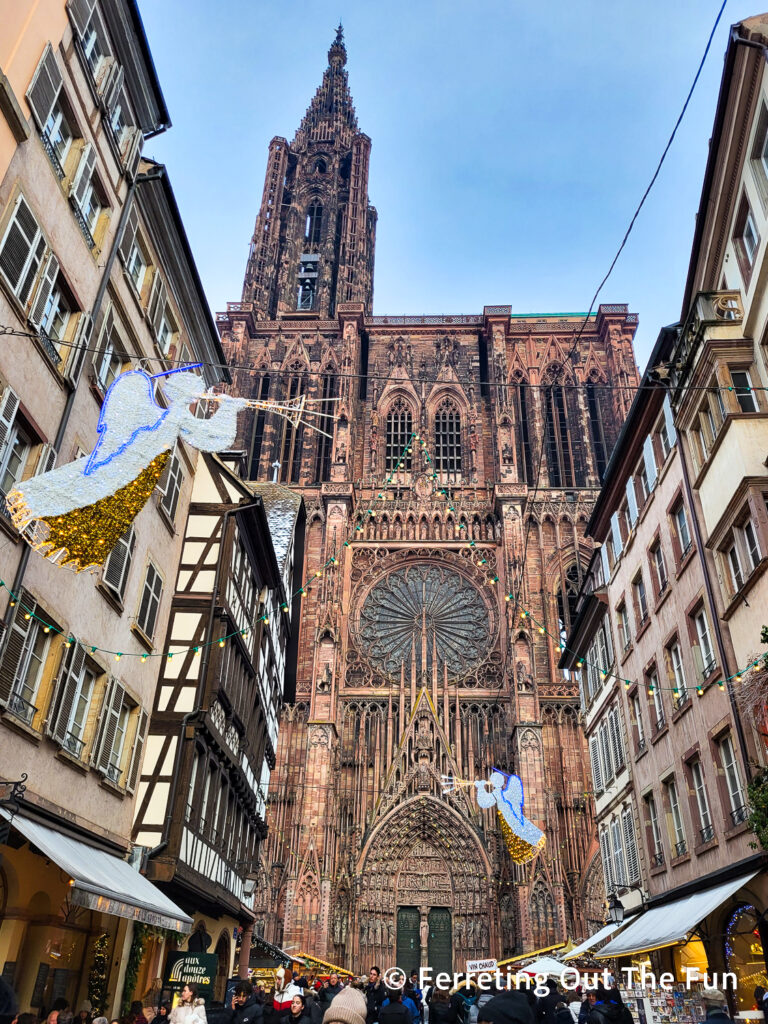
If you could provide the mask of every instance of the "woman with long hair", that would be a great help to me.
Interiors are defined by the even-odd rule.
[[[173,1008],[170,1014],[170,1024],[207,1024],[207,1020],[204,1001],[198,997],[198,986],[193,983],[187,983],[182,989],[180,1002]]]

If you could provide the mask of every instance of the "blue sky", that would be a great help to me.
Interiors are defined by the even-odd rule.
[[[146,30],[173,122],[172,130],[147,144],[146,153],[167,165],[212,310],[239,299],[250,237],[261,197],[269,139],[278,134],[291,139],[323,73],[336,24],[343,18],[351,89],[361,129],[373,139],[369,195],[378,212],[374,313],[475,313],[487,304],[511,304],[515,313],[585,311],[618,245],[674,125],[708,38],[719,4],[692,0],[586,0],[545,4],[522,0],[386,0],[219,0],[216,10],[208,0],[139,0]],[[661,325],[678,318],[729,25],[758,11],[727,5],[696,92],[667,161],[601,300],[628,303],[641,319],[635,346],[642,368]]]

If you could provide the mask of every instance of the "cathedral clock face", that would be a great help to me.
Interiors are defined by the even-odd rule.
[[[404,665],[406,679],[410,679],[414,660],[419,679],[424,672],[431,681],[435,654],[440,679],[446,664],[451,681],[467,676],[485,658],[492,639],[489,611],[478,589],[461,574],[451,569],[430,564],[414,564],[390,572],[371,589],[362,607],[357,631],[362,653],[374,667],[385,674],[398,677]]]

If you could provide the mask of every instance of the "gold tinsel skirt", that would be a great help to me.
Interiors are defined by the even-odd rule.
[[[541,835],[537,843],[533,845],[515,834],[503,816],[501,811],[497,809],[502,834],[511,858],[515,863],[522,864],[533,858],[538,851],[542,849],[545,844],[545,836]]]

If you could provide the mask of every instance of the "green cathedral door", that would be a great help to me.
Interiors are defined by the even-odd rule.
[[[420,963],[420,915],[417,907],[399,907],[397,915],[397,946],[396,965],[408,974],[415,966],[418,970]]]
[[[433,908],[429,910],[428,920],[429,928],[428,951],[428,963],[433,972],[433,977],[438,972],[452,972],[452,925],[450,911],[446,908]]]

